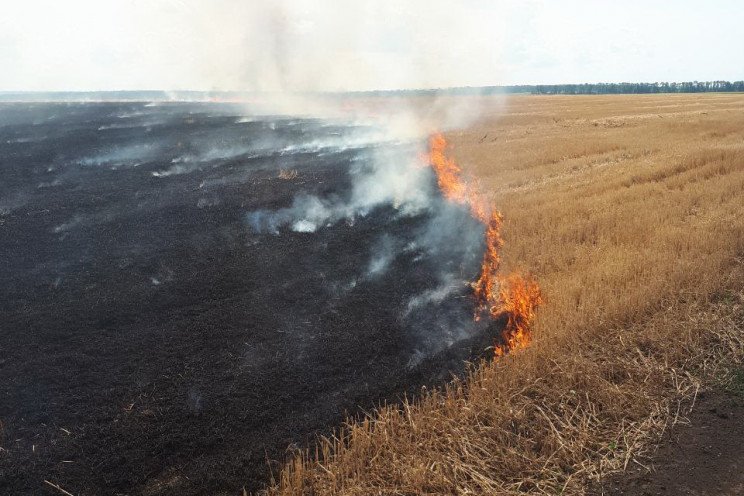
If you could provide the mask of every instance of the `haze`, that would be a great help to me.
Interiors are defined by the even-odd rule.
[[[744,8],[734,0],[661,2],[533,1],[361,1],[345,2],[298,0],[269,1],[133,0],[92,1],[12,0],[5,4],[0,22],[0,91],[107,90],[126,89],[200,90],[323,91],[582,82],[733,80],[742,78]]]

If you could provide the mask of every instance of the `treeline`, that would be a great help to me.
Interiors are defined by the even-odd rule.
[[[529,92],[536,94],[633,94],[674,93],[732,92],[744,92],[744,81],[736,81],[732,82],[726,81],[695,81],[691,82],[626,83],[595,83],[549,85],[535,85]]]
[[[734,92],[744,92],[744,81],[694,81],[690,82],[620,83],[590,83],[543,85],[522,85],[469,87],[452,87],[446,88],[364,91],[338,94],[348,96],[399,96],[476,95],[515,94],[523,93],[530,94],[564,94],[568,95],[591,94],[637,94],[670,93]]]

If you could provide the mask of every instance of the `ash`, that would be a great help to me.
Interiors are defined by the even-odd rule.
[[[0,344],[0,494],[37,493],[47,478],[75,494],[199,494],[255,490],[268,480],[268,460],[281,461],[289,445],[307,445],[351,414],[448,379],[488,345],[495,328],[472,322],[473,303],[467,283],[477,275],[483,250],[483,228],[464,208],[441,199],[431,170],[416,163],[421,143],[398,140],[366,125],[277,116],[245,117],[241,108],[224,104],[1,104],[0,109],[0,310],[2,337]]]

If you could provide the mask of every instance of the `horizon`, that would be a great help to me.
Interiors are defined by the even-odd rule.
[[[211,94],[231,94],[270,95],[275,94],[328,96],[379,93],[446,93],[455,91],[502,90],[545,87],[551,88],[560,87],[583,86],[638,85],[669,85],[719,83],[735,84],[744,82],[744,79],[737,80],[693,79],[682,81],[608,81],[528,84],[524,83],[500,85],[425,87],[354,90],[285,91],[281,90],[270,91],[230,89],[226,90],[212,89],[208,90],[196,89],[183,89],[179,90],[158,88],[73,90],[62,89],[58,90],[0,90],[0,95],[25,94],[84,94],[107,93],[134,93]]]

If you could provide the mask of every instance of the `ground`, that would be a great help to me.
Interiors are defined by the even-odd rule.
[[[677,401],[690,401],[699,380],[722,359],[742,359],[744,255],[744,94],[662,94],[658,95],[615,95],[464,97],[464,116],[474,119],[467,127],[446,131],[450,151],[504,214],[502,270],[532,273],[541,286],[545,303],[539,308],[532,346],[494,367],[485,367],[467,381],[472,393],[453,390],[421,404],[403,419],[394,412],[383,412],[379,428],[371,433],[361,424],[354,432],[360,440],[345,448],[340,456],[286,471],[294,478],[274,488],[273,494],[296,494],[300,490],[322,494],[346,492],[513,494],[583,494],[603,474],[622,469],[626,459],[643,463],[659,432],[674,419]],[[729,422],[705,411],[720,407],[704,398],[700,416],[692,421]],[[721,435],[723,458],[726,454],[727,435]]]
[[[694,410],[688,415],[689,423],[679,424],[664,437],[658,449],[644,467],[635,464],[626,472],[614,475],[599,488],[598,492],[608,495],[648,496],[661,494],[698,496],[707,495],[733,495],[744,494],[744,451],[741,444],[744,439],[744,398],[739,391],[720,389],[699,392]]]
[[[545,292],[533,343],[527,349],[468,377],[470,388],[453,388],[403,412],[389,410],[381,423],[359,427],[343,458],[305,467],[296,479],[310,493],[333,493],[333,487],[369,493],[487,493],[483,487],[515,492],[581,493],[603,459],[620,468],[626,454],[638,462],[667,417],[663,406],[695,390],[685,374],[732,351],[730,336],[741,335],[741,323],[714,318],[719,301],[741,302],[744,249],[744,96],[733,94],[466,98],[479,118],[469,128],[447,132],[453,153],[504,213],[502,267],[532,273]],[[107,171],[96,194],[88,195],[90,213],[77,218],[64,193],[87,195],[74,183],[46,178],[49,157],[36,163],[29,194],[44,207],[4,194],[1,244],[17,263],[3,265],[3,333],[0,391],[3,428],[0,483],[9,494],[34,491],[49,477],[63,486],[64,476],[94,495],[99,487],[135,488],[134,494],[187,494],[205,488],[260,487],[254,474],[266,476],[265,435],[279,457],[287,445],[340,421],[342,410],[383,394],[365,388],[366,376],[381,384],[410,386],[418,381],[400,374],[409,358],[392,321],[363,310],[353,319],[328,311],[329,332],[310,342],[286,333],[276,318],[276,307],[313,310],[304,298],[268,298],[262,282],[284,267],[282,242],[274,240],[267,251],[252,243],[243,223],[246,210],[272,204],[271,197],[283,191],[283,205],[291,195],[276,166],[301,169],[301,163],[269,164],[252,180],[228,184],[222,200],[199,192],[202,179],[209,191],[218,172],[207,167],[175,178],[169,187],[122,198],[116,180],[144,185],[164,178],[151,175],[183,164],[160,163]],[[740,414],[713,392],[699,398],[689,442],[700,447],[701,458],[680,459],[673,448],[663,448],[656,464],[669,480],[686,480],[675,472],[709,461],[702,426],[730,425]],[[258,342],[267,335],[266,350],[304,348],[318,358],[337,351],[353,361],[320,361],[320,368],[296,368],[294,350],[254,360],[261,347],[244,345],[246,331]],[[91,215],[109,200],[129,205],[122,218]],[[293,254],[303,255],[305,246],[325,260],[329,273],[338,270],[325,246],[307,242]],[[185,117],[180,124],[206,134],[218,117]],[[290,284],[289,288],[316,290],[325,270]],[[149,248],[135,257],[115,249],[139,238]],[[370,302],[370,293],[358,291],[341,305],[353,309]],[[25,136],[4,136],[4,145],[22,154]],[[122,298],[99,280],[114,280],[133,291]],[[5,154],[4,171],[23,170],[17,155]],[[80,252],[66,264],[49,263],[82,247],[103,248]],[[228,161],[229,178],[245,178],[239,165]],[[348,395],[322,395],[338,380]],[[142,215],[151,212],[152,229],[138,231]],[[374,218],[357,231],[362,238],[375,232]],[[388,305],[400,305],[400,294],[382,292]],[[361,377],[349,374],[357,361],[369,366]],[[351,253],[350,266],[367,260],[363,251]],[[55,152],[61,154],[86,142],[82,138]],[[196,225],[212,225],[213,236],[202,235]],[[729,436],[722,435],[720,453],[726,458]],[[669,482],[651,477],[652,491]],[[320,179],[339,180],[330,168]],[[182,310],[163,313],[174,300]],[[185,282],[165,292],[171,279]],[[277,411],[292,412],[290,423]]]
[[[741,225],[741,181],[744,162],[744,94],[711,94],[707,95],[621,95],[542,98],[530,96],[512,98],[471,129],[452,135],[458,155],[489,187],[508,220],[504,257],[507,265],[526,267],[539,274],[548,303],[543,313],[543,329],[558,337],[583,331],[585,326],[610,327],[647,319],[659,300],[684,301],[684,293],[705,295],[704,285],[719,292],[743,255]],[[652,473],[631,462],[630,473],[617,475],[606,489],[611,494],[744,494],[744,452],[740,446],[744,435],[744,412],[741,396],[714,387],[699,396],[688,426],[678,426],[652,459]],[[706,225],[729,222],[733,229],[706,240]],[[687,322],[662,324],[681,332],[687,327],[706,333],[691,315]],[[723,261],[720,272],[695,257],[709,257]],[[733,282],[734,293],[742,287]]]
[[[433,306],[407,307],[412,297],[437,288],[445,266],[474,278],[481,254],[474,251],[468,260],[457,256],[457,246],[427,247],[415,240],[428,232],[429,211],[404,215],[385,203],[353,219],[339,219],[310,232],[258,230],[250,221],[254,213],[291,206],[295,196],[347,197],[352,168],[367,163],[368,143],[348,148],[344,136],[356,130],[312,119],[269,118],[252,120],[230,105],[115,103],[84,104],[2,104],[0,114],[0,312],[0,493],[17,495],[51,491],[45,479],[77,495],[226,494],[259,489],[293,448],[311,446],[318,434],[328,434],[348,416],[448,379],[492,343],[496,328],[483,323],[453,340],[445,337],[455,329],[427,325],[459,314],[472,324],[472,307],[465,282],[453,283],[454,296]],[[458,239],[472,228],[482,241],[482,227],[463,209],[433,196],[432,201],[452,217]],[[395,254],[372,274],[367,268],[383,248]]]

